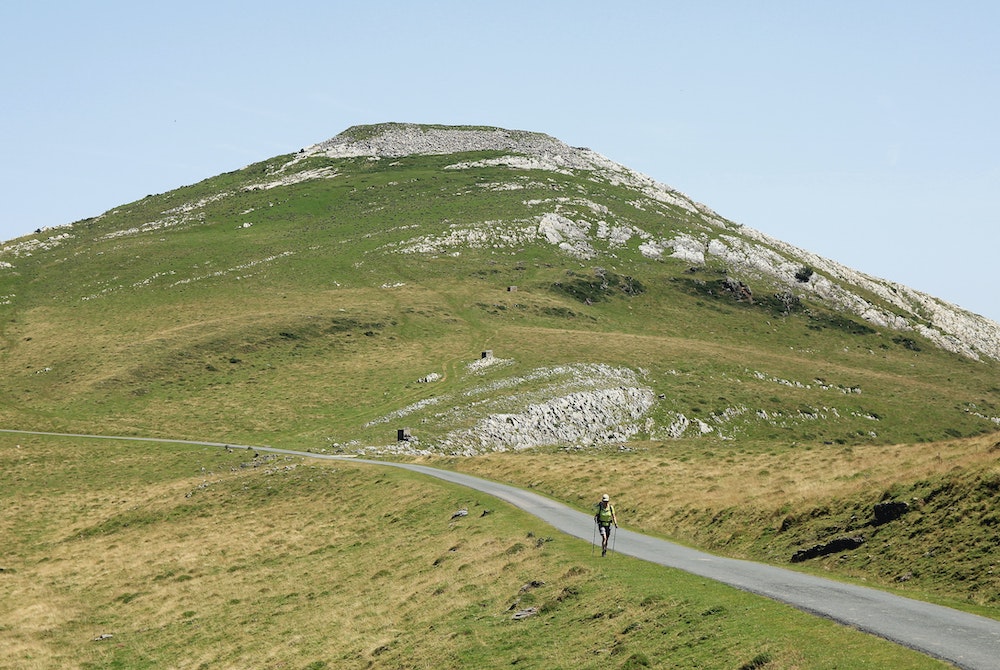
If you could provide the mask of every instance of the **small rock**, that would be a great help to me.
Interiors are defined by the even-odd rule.
[[[810,559],[850,550],[855,549],[865,543],[866,539],[862,536],[856,537],[844,537],[833,540],[824,544],[819,544],[807,549],[797,551],[791,558],[791,562],[795,563],[805,561]]]
[[[891,501],[876,504],[873,509],[875,525],[881,525],[898,519],[909,511],[909,506],[906,502],[900,501]]]
[[[525,584],[521,587],[519,592],[522,593],[534,588],[538,588],[546,584],[545,582],[540,580],[533,580],[530,582]]]
[[[521,610],[515,613],[512,617],[513,620],[519,620],[527,618],[537,614],[539,608],[535,607],[531,607],[526,609]]]

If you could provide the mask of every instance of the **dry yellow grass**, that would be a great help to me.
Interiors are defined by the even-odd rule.
[[[501,522],[500,535],[492,532],[495,516],[478,517],[482,510],[468,492],[442,493],[439,483],[400,473],[381,478],[378,469],[281,458],[247,468],[248,451],[197,456],[215,464],[206,471],[161,482],[127,484],[127,488],[56,488],[43,495],[22,495],[15,511],[25,517],[0,529],[6,539],[21,537],[33,521],[44,527],[30,542],[2,555],[3,588],[0,592],[0,669],[80,668],[87,662],[107,663],[126,644],[132,657],[170,657],[170,647],[185,648],[183,662],[169,667],[282,667],[292,657],[302,666],[311,658],[353,658],[344,667],[363,667],[368,653],[386,654],[408,637],[448,652],[452,633],[422,641],[425,627],[440,616],[427,602],[438,594],[450,609],[467,607],[477,600],[490,602],[494,615],[503,616],[504,604],[537,566],[539,555],[523,529]],[[473,512],[471,518],[449,523],[441,511],[466,506]],[[430,504],[440,521],[427,527],[425,515],[410,512]],[[364,502],[356,505],[353,492],[363,492]],[[373,499],[370,488],[382,489]],[[57,448],[46,455],[57,459]]]
[[[471,491],[395,469],[285,457],[254,458],[250,451],[33,438],[23,451],[0,445],[0,494],[6,504],[17,501],[17,517],[0,526],[0,668],[14,670],[121,668],[200,668],[539,667],[598,668],[620,666],[632,657],[681,668],[732,668],[766,656],[774,668],[821,667],[835,646],[843,668],[882,667],[933,668],[941,664],[860,633],[741,592],[676,573],[636,561],[595,559],[588,544],[556,535],[534,518]],[[528,622],[512,621],[511,608],[536,607],[539,614]],[[467,508],[469,515],[450,519],[454,509]]]
[[[449,467],[492,479],[528,487],[588,509],[605,492],[612,494],[623,524],[649,531],[670,534],[692,532],[676,527],[676,512],[686,509],[719,511],[738,506],[776,515],[787,505],[808,508],[834,497],[870,496],[877,501],[882,492],[898,482],[909,482],[949,472],[956,468],[982,469],[1000,472],[996,454],[997,434],[936,443],[895,445],[829,446],[790,449],[778,452],[726,451],[716,443],[706,451],[696,443],[637,445],[631,453],[591,455],[556,453],[497,453],[473,459],[430,459]]]

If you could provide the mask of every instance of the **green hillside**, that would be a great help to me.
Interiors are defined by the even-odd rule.
[[[621,246],[599,228],[640,230],[659,239],[675,234],[740,238],[741,227],[662,202],[583,170],[561,172],[494,165],[501,151],[410,156],[387,159],[282,156],[139,202],[9,245],[1,256],[11,267],[0,270],[3,422],[21,427],[258,440],[296,447],[322,446],[325,441],[379,445],[394,442],[394,425],[369,430],[365,425],[421,400],[472,392],[484,375],[463,374],[484,349],[506,362],[492,377],[520,379],[539,369],[566,364],[600,363],[642,372],[642,385],[657,395],[646,437],[659,438],[680,415],[716,429],[711,438],[856,443],[936,440],[997,430],[998,361],[949,353],[913,332],[878,328],[853,314],[708,256],[702,265],[671,257],[651,258],[639,252],[639,235]],[[546,241],[536,220],[547,215],[589,223],[588,236],[564,230],[562,246]],[[424,444],[461,426],[416,413]],[[436,384],[417,384],[429,372],[443,375]],[[752,291],[752,299],[727,289],[727,283]],[[482,167],[446,169],[475,159]],[[593,249],[589,259],[574,252],[574,246]]]
[[[393,469],[205,448],[19,435],[19,446],[0,443],[0,500],[8,512],[0,529],[0,650],[0,668],[14,670],[224,668],[360,669],[365,668],[710,668],[945,668],[943,663],[832,622],[703,579],[617,555],[595,560],[588,543],[560,535],[525,513],[467,490]],[[470,510],[468,517],[450,518],[460,507]]]
[[[993,617],[1000,586],[991,576],[997,544],[995,446],[1000,438],[1000,325],[895,284],[867,277],[723,219],[706,207],[584,149],[574,149],[544,135],[487,128],[389,125],[352,128],[333,140],[4,244],[0,258],[0,429],[194,439],[393,458],[417,458],[541,489],[582,508],[610,487],[635,529],[670,535],[723,552],[786,564],[793,552],[841,534],[868,533],[864,554],[835,555],[801,565],[984,610]],[[918,514],[877,529],[864,526],[875,502],[905,499]],[[970,552],[934,550],[957,544]]]

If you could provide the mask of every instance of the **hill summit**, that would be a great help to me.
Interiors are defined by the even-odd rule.
[[[996,374],[1000,353],[1000,325],[916,290],[866,275],[733,222],[682,193],[598,154],[540,133],[485,127],[389,123],[349,128],[330,140],[6,244],[0,251],[1,421],[22,427],[233,439],[344,451],[471,454],[532,448],[584,448],[675,440],[862,443],[936,439],[995,430],[1000,420]]]
[[[456,170],[497,165],[522,170],[545,170],[557,172],[583,171],[591,180],[626,186],[657,202],[680,207],[703,218],[704,223],[735,235],[692,235],[690,230],[674,237],[657,239],[655,232],[637,229],[620,231],[616,242],[623,245],[634,239],[645,256],[658,257],[666,256],[703,264],[707,256],[716,256],[741,271],[770,278],[792,289],[807,292],[881,328],[917,332],[944,348],[977,359],[981,354],[1000,361],[1000,324],[923,293],[891,281],[878,279],[780,241],[748,227],[735,225],[705,206],[672,189],[586,148],[575,148],[542,133],[473,126],[445,126],[387,123],[352,127],[333,138],[304,150],[287,167],[292,167],[305,157],[347,158],[351,157],[396,158],[411,155],[441,155],[483,151],[504,152],[502,156],[448,166]]]

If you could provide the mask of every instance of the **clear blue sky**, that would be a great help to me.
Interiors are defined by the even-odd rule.
[[[586,146],[686,193],[724,216],[859,270],[919,289],[1000,321],[1000,292],[996,270],[1000,239],[1000,1],[774,1],[423,1],[145,2],[7,1],[0,8],[0,240],[93,216],[113,207],[327,139],[353,124],[389,121],[489,125],[545,132],[575,146]]]

